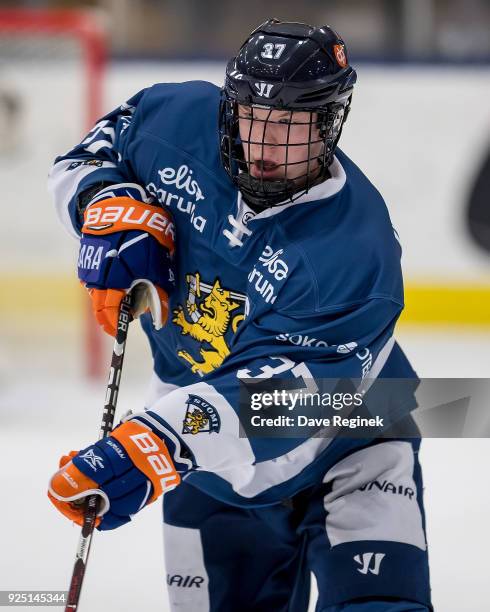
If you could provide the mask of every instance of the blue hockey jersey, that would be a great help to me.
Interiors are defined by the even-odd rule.
[[[297,378],[299,387],[305,379],[357,378],[368,385],[379,376],[409,378],[416,375],[392,335],[404,303],[400,260],[401,250],[382,197],[352,161],[339,149],[330,170],[331,177],[297,200],[257,213],[248,207],[222,167],[219,156],[218,127],[219,89],[206,81],[177,84],[159,84],[142,91],[100,121],[76,148],[56,160],[49,179],[59,215],[71,232],[77,236],[81,226],[76,204],[79,194],[98,185],[140,185],[157,202],[171,211],[177,228],[176,271],[177,289],[170,299],[171,319],[163,329],[155,331],[147,315],[141,319],[153,351],[155,376],[150,397],[140,418],[168,441],[177,466],[193,484],[232,504],[270,504],[311,484],[350,449],[361,446],[366,441],[319,438],[248,438],[239,435],[238,395],[240,378]],[[413,409],[413,401],[402,408]]]
[[[326,606],[354,598],[385,596],[430,604],[420,469],[416,459],[417,445],[405,440],[373,445],[371,440],[318,437],[246,437],[240,429],[240,380],[287,379],[300,389],[317,379],[353,379],[366,391],[377,378],[416,379],[415,373],[392,335],[403,306],[403,288],[400,264],[401,250],[382,197],[354,163],[339,149],[330,168],[330,178],[296,200],[258,213],[248,207],[220,164],[218,128],[219,88],[203,81],[177,84],[159,84],[142,91],[100,121],[78,146],[56,160],[49,178],[59,216],[73,236],[80,236],[79,194],[102,187],[111,198],[111,188],[132,190],[135,186],[172,213],[176,227],[176,290],[170,297],[170,319],[164,328],[156,332],[147,314],[141,318],[154,357],[154,374],[145,410],[131,415],[163,437],[184,480],[227,504],[256,507],[275,504],[319,483],[325,486],[326,533],[332,549],[328,560],[332,583]],[[353,610],[426,610],[426,605],[370,601],[353,605]],[[398,417],[414,408],[414,396],[409,394],[397,404]],[[350,603],[327,609],[351,610]],[[378,575],[380,562],[387,568],[382,578]],[[364,508],[375,510],[376,520]]]

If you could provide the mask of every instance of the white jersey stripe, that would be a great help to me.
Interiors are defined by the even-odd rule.
[[[83,165],[83,164],[72,170],[68,170],[69,166],[78,160],[67,159],[59,162],[54,165],[51,170],[48,179],[48,188],[54,199],[57,214],[62,223],[70,234],[75,238],[79,239],[79,236],[73,227],[68,208],[70,202],[76,193],[80,182],[87,176],[103,168],[116,168],[115,164],[107,161],[101,162],[100,166]]]

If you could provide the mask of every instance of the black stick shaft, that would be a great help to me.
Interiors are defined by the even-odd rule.
[[[117,331],[112,356],[103,415],[99,435],[99,440],[109,435],[113,428],[121,375],[125,350],[125,346],[129,325],[132,320],[131,309],[131,293],[122,300],[119,312]],[[72,574],[65,612],[75,612],[78,608],[80,595],[88,559],[92,537],[95,526],[99,500],[99,496],[93,495],[85,500],[84,520],[75,558],[75,562]]]

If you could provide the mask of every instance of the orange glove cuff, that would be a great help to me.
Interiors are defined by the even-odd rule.
[[[83,234],[102,235],[131,230],[140,230],[152,235],[162,246],[167,247],[173,256],[175,238],[174,225],[169,213],[160,207],[140,202],[129,197],[116,197],[99,201],[87,208],[84,213],[84,223],[82,229]]]
[[[151,482],[153,486],[153,494],[148,503],[154,502],[162,493],[170,491],[180,484],[181,479],[176,470],[165,443],[150,430],[138,423],[132,421],[128,421],[119,426],[110,435],[120,442],[134,464]]]

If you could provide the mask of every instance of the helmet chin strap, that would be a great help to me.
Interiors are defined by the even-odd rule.
[[[237,178],[238,186],[246,203],[256,212],[260,212],[268,208],[280,205],[286,200],[294,195],[297,190],[297,186],[295,182],[289,179],[273,180],[261,180],[254,177],[247,173],[241,173]]]

